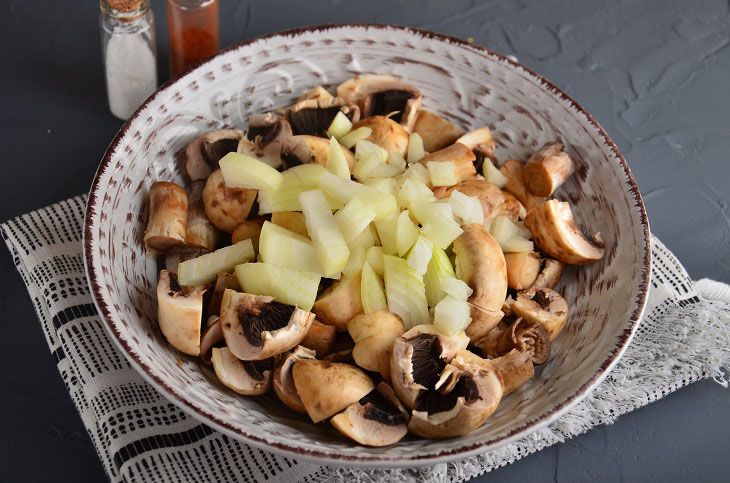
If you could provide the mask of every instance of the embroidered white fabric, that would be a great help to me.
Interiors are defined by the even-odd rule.
[[[680,263],[657,238],[652,239],[653,272],[648,305],[636,337],[614,370],[596,390],[555,423],[516,442],[484,454],[451,463],[409,470],[363,470],[323,467],[278,456],[248,446],[219,433],[193,419],[159,394],[134,371],[109,338],[93,303],[85,277],[81,242],[86,196],[78,196],[0,224],[0,232],[27,287],[56,363],[111,481],[197,481],[276,481],[297,482],[354,481],[365,482],[402,481],[461,482],[505,465],[602,424],[610,424],[621,415],[659,399],[684,386],[709,376],[727,388],[726,372],[730,367],[730,286],[705,279],[693,284]]]

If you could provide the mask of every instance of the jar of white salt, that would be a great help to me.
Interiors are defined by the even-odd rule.
[[[158,84],[154,22],[154,15],[150,8],[149,0],[100,0],[101,13],[100,20],[102,47],[109,107],[111,112],[118,118],[126,120],[156,89]]]

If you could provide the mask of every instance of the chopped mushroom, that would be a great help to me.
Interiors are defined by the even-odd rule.
[[[480,173],[484,170],[482,166],[485,158],[492,160],[497,160],[494,156],[495,144],[490,128],[485,126],[469,132],[459,137],[456,142],[464,145],[472,151],[475,155],[475,159],[473,163],[477,172]]]
[[[491,313],[497,315],[501,308],[507,292],[507,275],[504,255],[499,245],[482,224],[469,224],[462,227],[463,233],[453,242],[453,252],[455,256],[455,272],[458,278],[466,282],[473,291],[467,302],[479,308],[484,309],[487,313],[476,313],[472,309],[472,321],[465,331],[472,341],[479,340],[495,327],[500,320],[495,316],[489,316]],[[475,318],[474,315],[487,315]]]
[[[321,86],[316,86],[303,94],[297,99],[296,103],[306,100],[311,99],[330,99],[334,97],[331,93]]]
[[[554,340],[564,327],[567,321],[568,315],[568,306],[566,301],[560,294],[549,288],[540,288],[518,293],[516,300],[511,306],[513,313],[531,323],[538,323],[544,326],[550,337],[550,341]]]
[[[329,354],[323,358],[324,360],[332,362],[346,362],[350,363],[353,362],[352,352],[355,344],[353,340],[347,332],[336,332],[335,336],[335,340]]]
[[[271,385],[272,373],[272,359],[256,361],[242,361],[235,357],[227,347],[222,348],[213,348],[211,358],[215,373],[222,384],[240,394],[247,395],[260,395],[266,393]]]
[[[237,147],[237,152],[251,156],[275,168],[280,168],[282,165],[281,154],[281,149],[285,140],[292,136],[292,130],[288,122],[285,118],[268,113],[252,115],[249,119],[249,126],[246,137],[240,140]]]
[[[534,195],[528,191],[524,177],[524,167],[522,162],[518,160],[506,160],[499,171],[507,178],[507,182],[504,187],[504,190],[514,195],[526,209],[528,212],[543,202],[545,198]]]
[[[208,132],[198,137],[189,144],[186,149],[186,170],[189,177],[192,181],[201,180],[205,180],[214,171],[218,169],[218,163],[221,158],[230,152],[236,152],[239,142],[243,137],[243,133],[241,130],[229,129],[223,129]]]
[[[206,216],[203,198],[203,193],[206,183],[204,180],[197,180],[192,183],[189,198],[186,231],[186,241],[188,244],[200,246],[210,251],[214,250],[219,238],[219,232]]]
[[[529,353],[535,365],[543,364],[549,357],[551,348],[549,335],[541,323],[535,322],[530,322],[518,317],[506,323],[504,319],[484,338],[474,344],[481,349],[485,356],[492,358],[500,357],[514,349]]]
[[[506,201],[505,195],[498,187],[486,180],[472,179],[473,180],[464,181],[452,187],[447,188],[441,196],[449,198],[454,191],[458,191],[462,194],[476,198],[481,202],[484,219],[484,225],[489,227],[496,216],[504,215],[504,208]]]
[[[508,287],[517,290],[526,290],[532,287],[536,281],[541,269],[543,262],[542,258],[535,252],[515,252],[515,253],[505,253],[505,259],[507,274]]]
[[[240,290],[240,285],[238,279],[235,274],[227,273],[218,273],[212,290],[212,294],[208,305],[208,309],[207,313],[209,317],[214,315],[219,317],[221,312],[221,305],[225,289]]]
[[[288,138],[282,147],[281,157],[284,164],[285,169],[301,164],[315,163],[320,164],[326,167],[330,148],[330,143],[328,139],[320,137],[308,135],[299,135]],[[355,158],[353,153],[349,150],[342,147],[342,151],[351,171],[355,164]]]
[[[298,346],[293,350],[283,355],[278,364],[276,365],[273,376],[273,385],[274,391],[279,399],[288,407],[293,410],[300,413],[306,413],[306,410],[296,390],[292,373],[293,364],[300,360],[315,360],[315,352],[302,346]]]
[[[562,202],[553,199],[545,202],[529,212],[525,220],[525,226],[533,233],[533,240],[537,247],[550,256],[568,264],[579,265],[588,264],[599,260],[605,255],[605,248],[598,235],[594,235],[594,238],[587,238],[579,227],[574,221],[570,205],[566,202]]]
[[[221,308],[221,319],[224,336],[228,347],[235,356],[243,360],[258,360],[265,359],[289,350],[299,344],[306,334],[315,315],[293,306],[274,301],[272,297],[248,294],[226,289],[224,293]]]
[[[422,98],[420,91],[415,87],[392,75],[365,74],[348,80],[337,87],[337,95],[349,103],[353,103],[359,105],[362,118],[377,115],[389,115],[395,121],[399,123],[410,132],[414,126],[421,106]]]
[[[421,109],[418,115],[413,131],[421,136],[424,146],[425,152],[433,152],[444,148],[454,143],[458,138],[464,134],[463,130],[440,116],[430,111]]]
[[[247,239],[251,240],[255,254],[259,254],[259,239],[265,218],[257,218],[246,220],[239,224],[231,234],[231,242],[234,244]]]
[[[405,332],[405,326],[399,316],[386,310],[380,310],[367,314],[360,314],[349,321],[347,328],[355,343],[352,354],[355,363],[364,369],[375,372],[379,372],[386,381],[391,381],[390,363],[394,341]]]
[[[428,162],[454,162],[456,169],[456,174],[458,182],[462,182],[468,180],[476,178],[476,171],[473,162],[475,158],[474,153],[462,144],[457,143],[448,147],[429,154],[418,160],[424,167],[428,167]]]
[[[402,156],[406,155],[409,137],[408,132],[398,123],[387,117],[378,115],[365,118],[354,124],[352,130],[362,127],[370,128],[372,132],[365,140],[372,142],[389,152],[396,152]]]
[[[213,347],[223,347],[225,342],[219,318],[216,317],[214,322],[210,323],[203,332],[201,336],[200,349],[200,356],[203,361],[208,364],[212,364],[212,359],[211,361]]]
[[[172,247],[165,252],[165,269],[173,272],[177,272],[179,264],[185,261],[210,253],[208,249],[198,246],[184,244],[180,244]]]
[[[336,333],[336,329],[333,325],[324,324],[315,319],[309,329],[303,340],[300,343],[301,346],[314,350],[318,358],[323,358],[329,355],[332,351],[335,341]]]
[[[530,288],[532,289],[547,288],[554,289],[561,277],[564,267],[563,262],[549,258],[543,257],[540,271],[534,283]]]
[[[381,382],[370,393],[351,405],[344,411],[332,417],[331,424],[342,434],[365,446],[379,447],[394,444],[401,440],[408,432],[407,424],[409,419],[407,412],[395,395],[392,388],[385,383]]]
[[[503,384],[503,397],[510,394],[534,377],[534,365],[532,361],[532,357],[529,353],[515,349],[500,357],[487,361],[491,366],[495,368],[501,377]]]
[[[338,112],[342,112],[346,116],[353,122],[359,121],[360,115],[360,110],[358,106],[349,103],[339,97],[331,97],[327,98],[308,99],[296,103],[287,111],[286,115],[294,135],[308,135],[325,137],[329,127]]]
[[[203,314],[203,292],[184,289],[179,285],[176,274],[167,270],[161,270],[157,288],[158,310],[158,322],[161,330],[167,341],[176,349],[186,354],[196,356],[200,355],[201,326]]]
[[[524,178],[529,191],[535,195],[546,197],[551,196],[556,189],[572,175],[575,170],[575,163],[563,144],[558,142],[554,142],[546,144],[531,156],[524,168]]]
[[[500,376],[496,370],[488,365],[469,362],[458,354],[445,368],[434,388],[421,394],[416,402],[409,425],[409,430],[418,435],[427,438],[449,438],[465,435],[480,427],[495,411],[503,395],[503,386]]]
[[[337,331],[341,332],[346,330],[348,322],[355,316],[363,312],[361,293],[361,271],[337,281],[318,297],[313,306],[312,311],[317,315],[318,319],[327,324],[335,326]]]
[[[299,360],[294,363],[292,371],[295,387],[304,407],[314,423],[318,423],[343,410],[366,395],[374,388],[374,384],[368,376],[358,368],[348,364],[316,360]]]
[[[231,233],[242,223],[247,219],[257,195],[257,190],[253,189],[228,187],[219,168],[208,177],[203,194],[203,199],[206,216],[216,227],[227,233]]]
[[[185,241],[188,205],[188,194],[183,188],[174,183],[163,181],[157,181],[150,187],[149,194],[150,215],[144,237],[144,241],[147,248],[164,251]]]

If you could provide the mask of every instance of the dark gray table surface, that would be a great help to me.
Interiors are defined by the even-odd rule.
[[[653,231],[680,258],[693,278],[709,277],[730,283],[730,7],[728,1],[602,1],[598,0],[409,2],[392,0],[344,1],[221,1],[221,46],[266,33],[309,24],[344,22],[373,22],[406,24],[466,38],[500,52],[517,56],[521,62],[555,82],[591,112],[618,144],[627,159],[643,193]],[[107,110],[98,31],[98,1],[89,0],[1,0],[0,5],[0,155],[1,166],[0,221],[87,191],[101,155],[121,124]],[[482,477],[476,481],[650,481],[727,480],[727,462],[730,457],[729,393],[713,382],[705,380],[620,419],[615,425],[596,429]],[[5,339],[0,364],[0,481],[102,481],[106,476],[55,367],[29,299],[6,250],[0,252],[0,303]],[[152,1],[156,16],[160,73],[167,72],[167,35],[164,0]]]

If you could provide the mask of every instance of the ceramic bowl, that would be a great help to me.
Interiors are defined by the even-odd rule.
[[[388,467],[423,465],[455,460],[508,443],[550,423],[583,398],[605,377],[627,346],[635,332],[645,304],[650,270],[649,230],[646,215],[637,186],[616,145],[592,117],[557,87],[523,66],[489,50],[447,36],[409,28],[377,25],[342,25],[300,29],[262,37],[229,48],[193,70],[161,87],[130,119],[113,140],[100,165],[88,199],[84,241],[88,276],[96,302],[111,335],[133,367],[167,398],[204,423],[246,443],[291,457],[327,464]],[[448,440],[406,439],[391,448],[367,448],[346,440],[327,423],[313,424],[305,417],[290,412],[272,396],[242,397],[220,387],[194,360],[181,357],[163,339],[156,324],[156,284],[158,276],[156,258],[144,250],[143,233],[146,225],[148,188],[156,179],[187,183],[174,155],[203,131],[230,126],[245,128],[249,114],[265,112],[288,105],[304,91],[319,85],[329,88],[360,73],[393,73],[422,89],[424,106],[468,130],[488,124],[495,134],[498,159],[525,159],[545,142],[560,139],[570,148],[577,164],[576,174],[557,192],[557,197],[570,201],[577,220],[601,234],[607,246],[605,259],[590,266],[568,268],[560,286],[570,307],[570,321],[554,344],[552,357],[532,381],[506,398],[485,425],[467,436]]]

